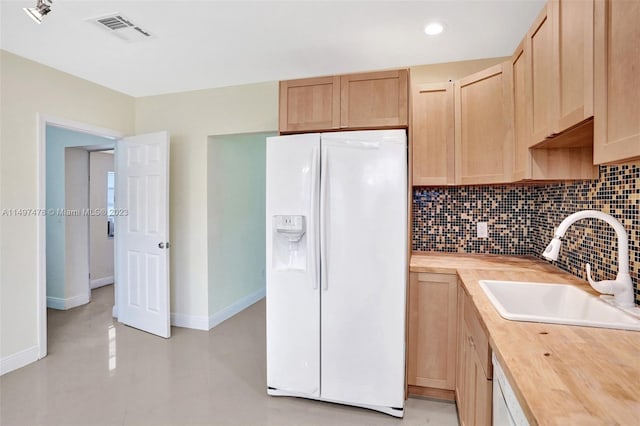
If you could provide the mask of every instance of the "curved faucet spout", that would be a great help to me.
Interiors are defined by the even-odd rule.
[[[549,260],[557,260],[558,255],[562,238],[570,226],[577,221],[587,218],[594,218],[602,220],[610,224],[614,229],[617,235],[618,245],[618,273],[615,280],[608,280],[596,282],[592,280],[590,264],[586,264],[587,277],[588,281],[593,288],[601,293],[614,294],[615,303],[622,307],[631,307],[635,306],[633,298],[633,287],[629,273],[629,264],[628,237],[623,225],[617,219],[603,212],[592,210],[584,210],[572,214],[567,217],[561,222],[556,231],[553,240],[545,250],[542,255]]]

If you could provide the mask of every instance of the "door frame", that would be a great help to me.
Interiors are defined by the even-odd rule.
[[[126,135],[122,132],[40,113],[37,113],[36,119],[37,132],[37,179],[36,202],[36,212],[46,212],[46,126],[50,125],[75,131],[113,139],[114,143]],[[47,355],[47,323],[46,282],[46,216],[38,213],[37,218],[36,236],[37,240],[36,271],[37,282],[36,293],[37,344],[38,348],[38,360]],[[114,305],[114,313],[116,312]]]

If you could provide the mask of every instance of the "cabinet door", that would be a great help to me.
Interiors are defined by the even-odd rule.
[[[486,378],[485,371],[482,364],[475,347],[475,343],[471,332],[467,325],[463,322],[462,329],[463,362],[464,364],[463,375],[464,386],[461,390],[461,400],[458,404],[458,410],[461,424],[465,426],[486,426],[491,424],[492,412],[492,381]]]
[[[466,384],[465,380],[466,374],[466,365],[467,349],[465,344],[467,337],[465,330],[464,314],[465,298],[465,291],[461,283],[459,281],[458,286],[457,313],[457,334],[456,383],[455,390],[457,407],[460,419],[462,420],[463,414],[466,407],[465,393],[466,389]]]
[[[505,62],[464,78],[455,84],[455,175],[457,184],[484,184],[508,182],[511,178],[513,163],[513,134],[512,130],[513,112],[512,76],[510,62]]]
[[[513,55],[510,64],[512,69],[513,81],[514,107],[514,156],[513,179],[514,181],[531,178],[531,157],[529,152],[530,132],[530,114],[529,110],[530,100],[527,95],[527,74],[526,70],[527,64],[528,49],[525,49],[526,37],[519,45]]]
[[[454,98],[453,83],[440,83],[436,84],[419,84],[412,88],[412,108],[411,133],[413,176],[413,185],[454,185]]]
[[[594,162],[598,164],[623,161],[640,157],[640,1],[623,1],[597,0],[595,7],[595,109],[594,136]]]
[[[335,129],[339,128],[340,118],[340,79],[336,76],[284,81],[280,81],[279,129],[281,133]]]
[[[347,75],[341,77],[341,109],[340,128],[365,128],[406,127],[407,123],[408,99],[407,70],[389,71]]]
[[[553,29],[551,9],[550,3],[547,3],[535,21],[527,35],[527,42],[530,79],[528,96],[531,100],[531,132],[530,146],[542,141],[546,138],[553,136],[554,99],[553,44]]]
[[[554,72],[555,88],[554,92],[556,104],[554,109],[555,117],[554,133],[559,133],[576,125],[593,116],[593,67],[594,5],[593,0],[551,0],[550,4],[554,27],[553,43],[554,47]]]
[[[482,330],[475,313],[475,309],[471,300],[460,283],[458,289],[458,352],[456,390],[456,399],[460,423],[464,426],[483,426],[491,424],[492,408],[492,382],[489,378],[492,373],[486,364],[486,354],[488,350],[488,337]]]
[[[455,390],[456,358],[457,300],[457,275],[426,273],[411,273],[409,296],[409,327],[408,384],[418,386],[449,390]]]
[[[491,424],[492,414],[492,381],[486,378],[482,364],[477,353],[473,348],[473,340],[471,343],[471,350],[469,350],[469,362],[473,384],[468,387],[473,387],[472,393],[473,397],[472,412],[469,413],[469,420],[468,425],[484,426]]]
[[[465,384],[462,395],[464,403],[461,413],[461,423],[466,426],[471,426],[475,424],[474,420],[476,408],[476,394],[476,382],[478,365],[474,361],[474,351],[470,344],[470,334],[466,322],[463,326],[463,332],[465,351],[464,350],[465,355],[464,362],[465,366],[464,371],[464,382]]]

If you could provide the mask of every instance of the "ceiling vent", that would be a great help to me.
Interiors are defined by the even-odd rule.
[[[107,32],[117,37],[122,40],[129,42],[136,42],[155,38],[152,34],[134,23],[129,19],[120,14],[111,14],[113,15],[104,16],[97,18],[91,18],[86,20],[93,23]]]

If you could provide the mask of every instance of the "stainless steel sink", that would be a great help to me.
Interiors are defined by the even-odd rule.
[[[514,281],[497,281],[481,280],[479,284],[500,315],[504,318],[510,320],[561,324],[640,331],[640,319],[603,301],[599,298],[577,288],[571,285],[547,283],[520,282]]]

